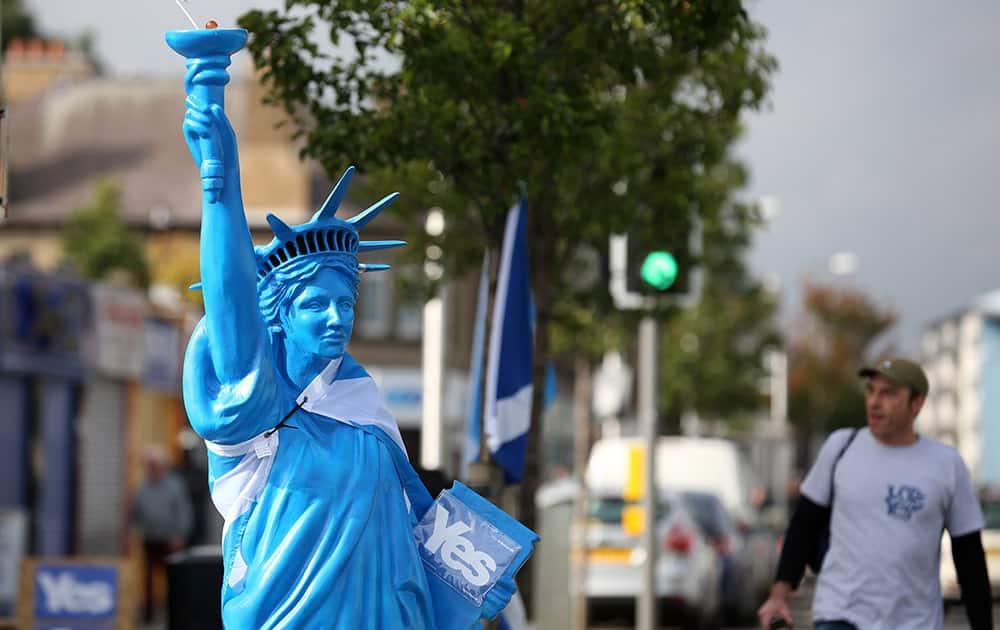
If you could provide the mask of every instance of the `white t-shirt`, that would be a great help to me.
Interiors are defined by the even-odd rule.
[[[814,620],[847,620],[862,630],[930,630],[942,628],[943,614],[939,580],[940,542],[944,528],[955,538],[982,529],[985,523],[964,462],[954,449],[922,436],[914,444],[901,447],[883,446],[866,428],[860,430],[836,466],[830,545],[818,577],[813,606]],[[802,494],[814,502],[826,506],[830,500],[830,473],[837,455],[850,436],[850,429],[841,429],[830,435],[801,487]]]

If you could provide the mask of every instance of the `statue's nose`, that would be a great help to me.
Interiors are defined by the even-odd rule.
[[[339,326],[342,322],[342,317],[336,305],[337,304],[332,304],[328,310],[328,325],[331,327],[335,327]]]

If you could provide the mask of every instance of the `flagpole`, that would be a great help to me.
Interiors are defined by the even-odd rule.
[[[573,518],[570,539],[571,548],[570,559],[570,568],[571,626],[572,630],[586,630],[588,622],[588,610],[586,592],[587,560],[587,514],[586,505],[588,492],[585,473],[590,443],[590,429],[593,388],[593,380],[590,359],[582,353],[577,353],[575,360],[573,405],[574,471],[579,483],[573,505]]]
[[[487,251],[486,275],[489,279],[485,299],[485,316],[482,321],[483,341],[483,380],[476,385],[479,396],[479,418],[477,424],[469,425],[481,427],[478,437],[478,461],[468,464],[468,474],[471,486],[495,505],[519,518],[518,486],[505,484],[522,480],[531,424],[531,408],[534,402],[533,317],[526,249],[526,207],[523,199],[506,212],[501,249]]]
[[[499,492],[498,471],[493,463],[487,440],[486,419],[488,411],[486,365],[491,350],[492,320],[493,311],[496,307],[495,299],[499,262],[499,252],[488,249],[486,258],[488,285],[483,334],[483,346],[481,371],[482,377],[478,385],[480,405],[478,421],[479,429],[478,460],[468,464],[468,483],[471,488],[495,504],[499,504]]]
[[[487,440],[486,419],[488,411],[486,366],[491,348],[492,314],[496,304],[495,296],[497,281],[498,253],[488,249],[486,258],[488,285],[483,334],[483,350],[480,368],[482,376],[478,385],[480,403],[478,423],[479,429],[478,459],[469,463],[467,468],[468,484],[470,488],[499,507],[502,484],[502,475],[492,460]],[[481,620],[482,630],[498,630],[499,620]]]

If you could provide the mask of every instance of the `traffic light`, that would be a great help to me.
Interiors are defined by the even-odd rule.
[[[674,284],[678,273],[678,263],[671,252],[659,250],[647,254],[640,268],[640,277],[644,283],[660,291],[666,291]]]
[[[616,304],[621,309],[646,309],[671,305],[686,307],[695,304],[700,296],[702,272],[699,263],[701,244],[700,226],[696,224],[686,230],[680,229],[669,233],[655,234],[642,230],[633,230],[626,234],[613,235],[611,239],[609,266],[611,274],[609,287]]]
[[[627,272],[627,288],[631,292],[647,295],[686,295],[692,290],[692,273],[697,262],[691,248],[690,235],[686,233],[653,237],[632,231],[627,236],[628,267]]]

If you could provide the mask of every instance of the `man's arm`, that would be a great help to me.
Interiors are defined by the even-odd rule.
[[[952,538],[952,555],[960,587],[962,599],[972,630],[989,630],[993,629],[991,589],[980,530]]]
[[[776,581],[787,582],[794,590],[798,587],[803,575],[810,555],[814,549],[823,526],[830,521],[830,508],[818,504],[802,495],[786,532],[778,565]]]
[[[786,620],[790,626],[793,621],[787,602],[788,597],[797,589],[810,557],[813,553],[824,525],[829,523],[831,511],[829,506],[833,495],[833,477],[834,466],[855,433],[848,429],[841,429],[831,434],[824,443],[814,464],[801,485],[799,502],[786,531],[778,566],[777,575],[768,599],[757,612],[762,628],[768,628],[771,619],[778,617]],[[827,506],[816,502],[824,501]]]
[[[814,548],[823,525],[829,521],[830,509],[814,502],[802,495],[786,531],[778,566],[777,575],[768,599],[758,611],[758,617],[762,628],[768,628],[772,619],[783,618],[790,626],[794,621],[787,603],[788,598],[798,587],[804,573],[808,557]]]

